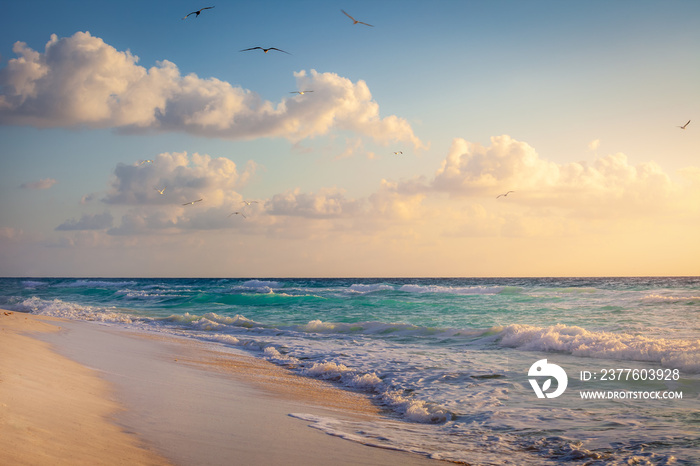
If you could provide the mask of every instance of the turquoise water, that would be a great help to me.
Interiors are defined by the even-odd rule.
[[[360,391],[387,410],[385,423],[364,425],[294,413],[321,430],[363,443],[418,452],[434,458],[482,464],[700,464],[700,277],[682,278],[364,279],[176,279],[0,278],[0,307],[189,337],[238,348],[307,376],[327,379],[346,389]],[[538,398],[532,379],[550,395],[560,383],[552,377],[527,374],[542,359],[562,367],[569,384],[560,396]],[[611,399],[582,399],[582,392],[602,392]],[[649,399],[654,396],[676,396],[672,399]]]

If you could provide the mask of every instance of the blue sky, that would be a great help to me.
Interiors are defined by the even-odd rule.
[[[697,275],[700,249],[690,232],[700,224],[700,3],[689,1],[530,1],[421,1],[343,2],[310,0],[294,2],[117,2],[27,1],[5,6],[0,38],[0,275],[386,276],[391,275]],[[277,47],[291,54],[240,51],[253,46]],[[188,195],[205,199],[198,206],[181,206]],[[375,27],[352,24],[340,9]],[[181,18],[190,11],[213,5],[198,17]],[[290,94],[301,87],[312,86],[315,93]],[[171,183],[162,196],[152,188]],[[246,218],[227,214],[245,208]],[[517,191],[503,199],[495,196],[509,190]]]

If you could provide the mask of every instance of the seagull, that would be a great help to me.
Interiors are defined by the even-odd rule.
[[[200,199],[196,200],[182,204],[183,206],[192,205],[198,202],[200,202],[204,199]]]
[[[246,206],[250,206],[253,203],[258,203],[258,201],[244,201],[246,200],[242,201],[242,203],[246,204]]]
[[[142,165],[146,163],[153,163],[153,160],[147,159],[148,160],[144,160],[140,161],[139,165]]]
[[[210,9],[214,8],[214,6],[210,6],[212,7],[206,7],[196,11],[194,11],[182,18],[183,20],[187,18],[191,15],[195,14],[196,16],[194,17],[198,17],[203,10]]]
[[[516,191],[509,191],[504,194],[501,194],[496,197],[497,199],[503,196],[504,197],[505,197],[509,194],[514,192]]]
[[[154,188],[159,194],[164,195],[164,192],[167,187],[167,186],[162,189],[157,189],[159,188],[155,187]]]
[[[685,130],[688,125],[689,124],[691,120],[688,120],[688,121],[685,125],[681,126],[677,126],[681,129]]]
[[[232,216],[233,215],[240,215],[244,217],[242,218],[248,218],[241,212],[237,211],[235,212],[234,212],[228,215],[228,217]]]
[[[395,155],[400,155],[404,153],[401,151],[396,151],[392,153]]]
[[[259,47],[254,47],[246,49],[240,50],[240,52],[245,51],[255,50],[258,49],[263,50],[264,53],[266,53],[271,50],[276,50],[291,55],[290,53],[280,49],[273,47],[268,48],[264,48],[257,46]]]
[[[350,15],[348,13],[341,9],[342,14],[343,13],[350,18],[353,22],[353,24],[362,24],[367,26],[374,27],[373,25],[360,21],[359,21],[355,19]]]
[[[313,92],[313,90],[308,90],[304,91],[293,91],[289,93],[294,93],[298,94],[303,95],[306,93]]]

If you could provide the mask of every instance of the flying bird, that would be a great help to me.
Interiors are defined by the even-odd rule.
[[[167,186],[161,189],[156,188],[158,187],[154,187],[154,188],[159,194],[164,195],[164,192],[167,187]]]
[[[258,201],[247,201],[243,200],[242,203],[246,204],[246,206],[250,206],[253,203],[258,203]]]
[[[214,8],[214,6],[210,6],[212,7],[206,7],[196,11],[194,11],[182,18],[183,20],[194,14],[197,15],[194,17],[198,17],[203,10],[210,9]]]
[[[242,218],[248,218],[241,212],[237,211],[235,212],[234,212],[228,215],[228,217],[231,217],[233,215],[240,215],[244,217]]]
[[[685,125],[681,126],[677,126],[681,129],[685,130],[688,125],[689,124],[691,120],[688,120],[688,121]]]
[[[183,206],[192,205],[198,202],[200,202],[204,199],[200,199],[196,200],[182,204]]]
[[[293,91],[289,93],[294,93],[298,94],[303,95],[306,93],[313,92],[313,90],[307,90],[303,91]]]
[[[400,155],[404,153],[401,151],[396,151],[392,153],[395,155]]]
[[[516,191],[509,191],[503,194],[501,194],[496,197],[497,199],[503,196],[504,197],[505,197],[509,194],[514,192]]]
[[[142,165],[146,163],[153,163],[153,160],[147,159],[148,160],[143,160],[139,162],[139,165]]]
[[[259,47],[254,47],[246,49],[240,50],[240,52],[245,51],[255,50],[258,49],[263,50],[264,53],[268,53],[268,51],[273,50],[279,51],[291,55],[290,53],[280,49],[273,47],[268,48],[264,48],[257,46]]]
[[[357,20],[350,15],[348,13],[341,9],[342,14],[343,13],[353,21],[353,24],[362,24],[367,26],[374,27],[373,25],[360,21]]]

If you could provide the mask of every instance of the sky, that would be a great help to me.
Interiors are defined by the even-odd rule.
[[[298,1],[25,1],[3,5],[0,38],[0,276],[191,277],[449,277],[700,275],[700,1],[546,1],[468,0]],[[371,26],[356,24],[342,10]],[[186,14],[211,5],[198,16]]]

